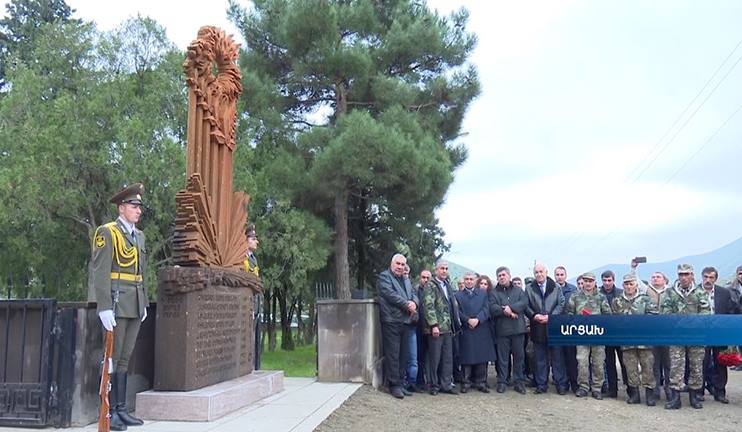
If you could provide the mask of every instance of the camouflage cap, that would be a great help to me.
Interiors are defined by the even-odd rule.
[[[118,205],[126,203],[138,205],[142,205],[142,195],[144,191],[144,187],[142,183],[135,183],[121,190],[112,197],[110,198],[109,202],[113,203]]]
[[[637,281],[637,279],[636,275],[632,273],[628,273],[623,276],[623,282]]]
[[[596,280],[595,274],[592,272],[585,272],[587,273],[583,273],[581,277],[582,277],[583,280],[587,279],[590,280]]]
[[[678,264],[677,269],[677,273],[679,274],[692,273],[694,272],[693,266],[690,264],[684,263],[682,264]]]

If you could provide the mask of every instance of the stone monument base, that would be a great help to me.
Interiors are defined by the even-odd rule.
[[[186,392],[178,391],[156,391],[152,390],[136,394],[136,415],[146,420],[173,421],[212,421],[252,404],[262,399],[283,391],[283,371],[271,371],[259,370],[247,375],[195,390]]]

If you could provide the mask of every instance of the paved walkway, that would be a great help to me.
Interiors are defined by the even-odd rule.
[[[338,383],[318,383],[315,378],[284,378],[284,391],[259,401],[254,405],[244,408],[212,422],[185,422],[147,421],[144,426],[128,428],[132,432],[308,432],[313,430],[361,386],[360,384]],[[97,430],[96,423],[82,428],[57,429],[66,432],[88,432]],[[0,428],[1,432],[28,432],[33,429]]]

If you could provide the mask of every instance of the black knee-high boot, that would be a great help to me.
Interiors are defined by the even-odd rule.
[[[116,372],[118,385],[117,390],[117,394],[118,404],[116,410],[118,415],[125,425],[130,426],[141,426],[144,422],[140,419],[129,414],[126,401],[127,387],[127,372]]]

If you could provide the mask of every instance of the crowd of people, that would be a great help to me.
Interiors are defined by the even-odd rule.
[[[678,409],[682,405],[680,392],[688,392],[690,406],[700,410],[707,391],[717,402],[728,404],[726,390],[728,366],[718,361],[719,355],[726,347],[671,346],[554,346],[549,344],[547,331],[550,316],[562,314],[589,315],[606,314],[738,314],[742,312],[740,289],[742,282],[742,265],[737,268],[736,277],[727,288],[717,284],[718,272],[713,266],[701,270],[701,282],[696,284],[693,266],[686,264],[677,265],[677,281],[671,284],[667,275],[654,271],[647,284],[638,277],[638,261],[631,260],[631,271],[621,277],[622,287],[616,286],[616,275],[609,270],[602,273],[599,287],[595,274],[588,272],[576,278],[576,286],[567,282],[567,271],[563,266],[555,267],[553,279],[544,263],[535,263],[532,278],[513,277],[507,266],[498,267],[494,282],[489,276],[467,273],[455,283],[450,280],[447,261],[438,261],[433,270],[423,269],[414,283],[410,276],[410,269],[403,254],[395,254],[388,269],[379,274],[377,284],[381,323],[385,381],[391,395],[399,399],[426,391],[433,395],[444,393],[456,395],[474,390],[490,394],[487,369],[494,364],[496,375],[495,392],[504,393],[510,388],[524,395],[530,386],[536,394],[548,393],[551,382],[557,394],[598,399],[618,397],[620,371],[629,404],[645,403],[654,407],[664,392],[666,409]]]

